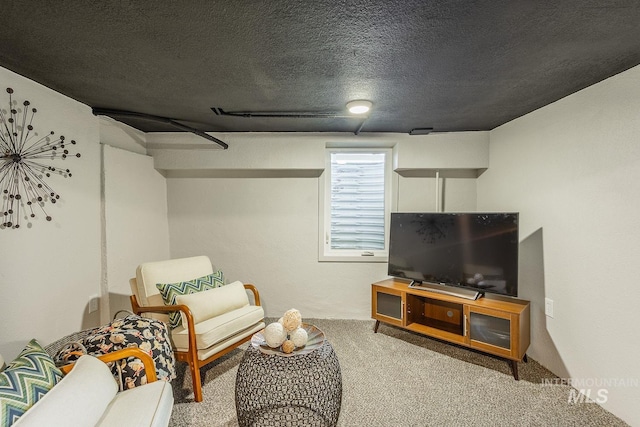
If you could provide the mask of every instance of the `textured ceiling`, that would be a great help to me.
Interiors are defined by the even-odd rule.
[[[508,0],[460,1],[398,0],[394,1],[334,0],[294,1],[149,1],[23,0],[4,3],[0,17],[0,65],[95,108],[123,110],[168,118],[203,131],[283,131],[354,132],[361,122],[351,118],[249,118],[215,115],[212,106],[228,111],[289,112],[343,112],[347,100],[370,99],[375,105],[361,132],[408,132],[414,128],[432,127],[436,131],[488,130],[620,72],[640,64],[640,0],[607,1],[603,0],[523,1]],[[169,125],[147,119],[118,119],[146,132],[177,130]]]

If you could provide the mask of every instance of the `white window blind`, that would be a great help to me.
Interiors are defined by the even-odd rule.
[[[330,157],[331,169],[330,210],[330,249],[335,250],[349,250],[376,251],[385,250],[385,153],[363,153],[333,152]]]

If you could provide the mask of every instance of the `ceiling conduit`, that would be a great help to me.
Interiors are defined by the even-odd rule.
[[[212,111],[217,115],[247,118],[337,118],[360,119],[362,120],[354,132],[355,136],[359,134],[365,122],[368,117],[359,117],[352,114],[347,114],[332,112],[274,112],[252,111],[226,111],[221,108],[211,107]]]
[[[213,142],[219,145],[224,149],[228,149],[228,144],[204,132],[189,126],[180,123],[172,119],[148,114],[135,112],[111,109],[93,108],[91,112],[95,115],[102,115],[111,117],[117,120],[120,117],[140,118],[163,123],[168,124],[178,129],[189,132]]]

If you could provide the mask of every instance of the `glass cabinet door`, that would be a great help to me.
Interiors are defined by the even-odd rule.
[[[386,316],[394,318],[400,320],[402,319],[402,299],[400,295],[393,295],[385,293],[379,292],[376,294],[377,300],[377,313]]]
[[[468,314],[468,344],[472,347],[479,349],[492,351],[492,353],[507,356],[511,356],[512,350],[512,322],[511,315],[507,313],[493,312],[489,314],[484,312],[480,309],[470,306]]]
[[[511,348],[510,324],[510,320],[478,313],[472,311],[470,314],[470,340],[482,342],[507,349]]]
[[[398,326],[404,326],[404,303],[402,293],[389,290],[374,289],[372,297],[372,304],[373,306],[372,317],[381,321]]]

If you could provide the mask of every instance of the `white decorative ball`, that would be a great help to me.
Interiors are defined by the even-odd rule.
[[[294,343],[297,348],[304,347],[306,344],[308,340],[308,335],[306,330],[300,327],[290,333],[290,340]]]
[[[295,309],[290,309],[284,313],[283,318],[283,325],[286,330],[290,332],[298,328],[302,325],[302,319],[301,315],[299,311]]]
[[[276,348],[280,346],[285,341],[287,336],[286,332],[281,324],[277,322],[275,322],[268,325],[265,329],[263,334],[268,346],[272,348]]]

